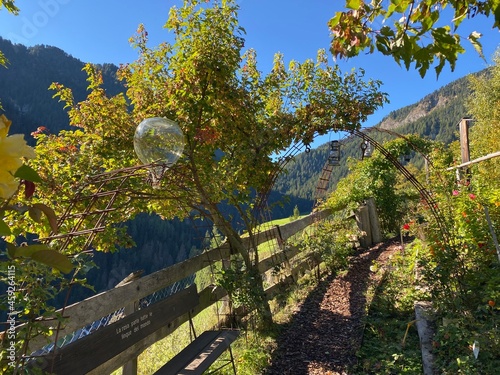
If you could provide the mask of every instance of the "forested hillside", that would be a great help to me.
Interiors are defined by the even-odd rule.
[[[469,94],[468,77],[463,77],[426,96],[416,103],[402,108],[392,112],[379,123],[371,129],[370,136],[378,141],[392,137],[382,131],[386,129],[401,134],[416,134],[448,144],[458,139],[458,124],[462,118],[468,117],[464,103]],[[317,184],[323,167],[327,161],[330,147],[326,144],[313,150],[309,153],[302,153],[287,165],[287,174],[277,181],[276,190],[284,194],[307,199],[313,199]],[[361,158],[362,154],[361,145],[362,141],[358,138],[332,134],[331,139],[340,140],[342,160],[339,166],[334,167],[330,182],[330,190],[334,188],[337,182],[348,173],[348,166],[346,162],[349,157]],[[476,74],[487,74],[487,69]]]
[[[62,103],[52,97],[55,93],[48,88],[54,82],[58,82],[68,87],[72,88],[75,100],[80,101],[86,97],[87,79],[86,73],[82,69],[85,64],[56,47],[41,45],[28,48],[20,44],[14,44],[0,37],[0,49],[9,61],[7,68],[0,67],[0,101],[4,112],[13,123],[12,132],[26,134],[26,139],[31,145],[35,141],[29,134],[41,126],[47,127],[49,132],[56,134],[62,129],[69,129],[69,120]],[[114,95],[125,89],[116,79],[116,73],[117,67],[111,64],[105,64],[99,67],[103,70],[104,87],[110,95]]]
[[[52,98],[53,92],[48,89],[51,83],[58,82],[72,89],[77,102],[86,97],[86,74],[82,70],[84,63],[55,47],[45,46],[26,47],[0,38],[0,47],[9,61],[8,68],[0,68],[0,102],[7,117],[13,121],[12,133],[24,133],[29,143],[34,143],[31,133],[41,126],[46,127],[52,134],[69,128],[69,121],[61,103]],[[142,269],[148,273],[182,260],[201,246],[206,229],[195,230],[191,222],[165,221],[155,216],[143,215],[128,224],[129,232],[136,243],[136,247],[113,254],[99,254],[94,258],[100,269],[89,276],[97,290],[111,288],[132,271]],[[456,126],[460,119],[465,116],[464,100],[468,92],[466,79],[462,78],[423,98],[420,102],[393,112],[376,126],[385,129],[390,129],[402,133],[416,133],[448,143],[456,138]],[[329,148],[326,144],[308,153],[301,153],[287,165],[287,173],[278,180],[271,196],[273,203],[282,200],[284,194],[289,197],[282,206],[273,206],[273,218],[290,217],[296,205],[303,215],[312,209],[314,193],[323,166],[328,158]],[[331,179],[331,187],[348,173],[347,158],[361,158],[361,139],[350,137],[340,138],[342,158],[340,165],[334,168]],[[104,87],[109,95],[115,95],[125,89],[116,79],[117,66],[106,64],[101,66],[103,71]],[[373,134],[378,140],[385,135]],[[339,139],[335,133],[331,139]]]
[[[14,44],[0,37],[0,49],[10,61],[7,68],[0,67],[0,102],[3,108],[0,113],[4,113],[12,122],[12,133],[23,133],[30,144],[34,146],[34,139],[30,133],[43,125],[51,133],[57,133],[61,130],[70,128],[67,114],[60,102],[52,97],[54,93],[48,88],[54,81],[72,89],[76,102],[84,100],[87,94],[87,76],[83,69],[84,63],[56,47],[40,45],[32,47]],[[128,231],[135,243],[135,247],[112,253],[95,252],[94,260],[98,268],[91,271],[88,276],[89,281],[98,292],[111,288],[133,271],[142,270],[147,274],[183,260],[201,248],[206,235],[211,230],[197,222],[175,220],[165,221],[154,215],[143,214],[127,224]],[[273,192],[270,199],[275,202],[284,201],[282,205],[273,205],[272,217],[285,217],[291,215],[296,204],[303,214],[311,209],[310,201],[301,198],[284,200],[281,194]],[[117,67],[111,64],[105,64],[99,67],[103,70],[104,87],[109,95],[114,95],[124,90],[123,85],[115,79]],[[81,290],[71,294],[73,300],[78,300],[92,293],[89,291]]]

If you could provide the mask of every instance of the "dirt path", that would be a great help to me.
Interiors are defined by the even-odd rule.
[[[369,271],[373,261],[384,265],[394,252],[399,250],[399,242],[388,242],[359,253],[353,257],[349,271],[335,278],[331,276],[324,279],[300,306],[278,340],[278,346],[273,355],[271,364],[264,374],[273,375],[292,375],[311,374],[320,375],[347,374],[347,370],[356,360],[355,354],[361,343],[363,330],[363,324],[362,319],[366,310],[366,289],[376,281],[374,272]]]

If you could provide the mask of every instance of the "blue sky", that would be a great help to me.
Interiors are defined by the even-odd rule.
[[[141,22],[146,26],[152,46],[164,41],[171,41],[172,37],[163,26],[168,17],[170,7],[183,4],[181,0],[149,0],[142,2],[126,0],[30,0],[17,0],[16,5],[22,10],[18,16],[13,16],[4,9],[0,10],[0,37],[28,46],[40,44],[56,46],[76,58],[84,62],[120,64],[133,61],[138,56],[127,41]],[[265,72],[270,68],[275,51],[283,53],[287,61],[292,59],[302,61],[308,58],[315,58],[318,48],[328,49],[330,40],[327,22],[336,12],[342,9],[345,0],[240,0],[239,21],[246,31],[245,48],[254,48],[257,52],[260,69]],[[390,103],[370,117],[364,126],[373,126],[391,111],[416,102],[428,94],[454,80],[487,67],[500,42],[500,32],[491,28],[492,20],[482,17],[461,25],[458,33],[464,37],[474,30],[483,33],[482,43],[487,61],[482,60],[469,44],[465,42],[466,54],[460,56],[455,71],[451,72],[447,65],[437,81],[434,71],[429,71],[425,79],[420,78],[418,72],[400,67],[390,58],[379,54],[365,55],[345,61],[338,61],[343,71],[362,67],[366,72],[366,77],[383,81],[382,90],[389,94]],[[315,144],[324,142],[320,139]]]

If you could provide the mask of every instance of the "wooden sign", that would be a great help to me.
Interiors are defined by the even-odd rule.
[[[49,354],[43,358],[42,362],[32,366],[56,374],[85,374],[161,328],[181,316],[191,311],[200,302],[195,285],[193,285],[159,302],[133,313],[114,323],[99,329],[85,337],[80,339],[57,350],[55,354]]]

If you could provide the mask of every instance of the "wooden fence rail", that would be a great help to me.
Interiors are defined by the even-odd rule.
[[[230,258],[232,249],[225,243],[220,246],[181,262],[143,277],[121,286],[98,294],[87,299],[64,308],[65,323],[59,330],[59,338],[77,331],[98,320],[111,314],[175,283],[187,278],[219,261]],[[137,357],[140,353],[157,341],[167,336],[188,319],[186,315],[178,319],[175,323],[161,328],[95,370],[90,373],[99,374],[111,372]],[[274,239],[281,243],[314,223],[324,219],[332,214],[332,210],[323,210],[284,225],[276,226],[261,232],[256,237],[257,245]],[[298,249],[287,247],[267,258],[261,260],[258,266],[261,273],[268,271],[277,265],[289,260],[299,254]],[[220,288],[211,286],[199,291],[200,303],[196,308],[195,315],[226,296],[226,292]],[[281,282],[287,282],[297,277],[298,273],[313,265],[309,259],[303,259],[290,270],[291,274]],[[50,337],[37,337],[32,339],[29,344],[30,350],[33,352],[45,346],[50,340],[55,341],[55,333]],[[273,284],[266,291],[270,298],[279,290],[280,284]],[[41,323],[51,327],[55,321],[45,321]]]

